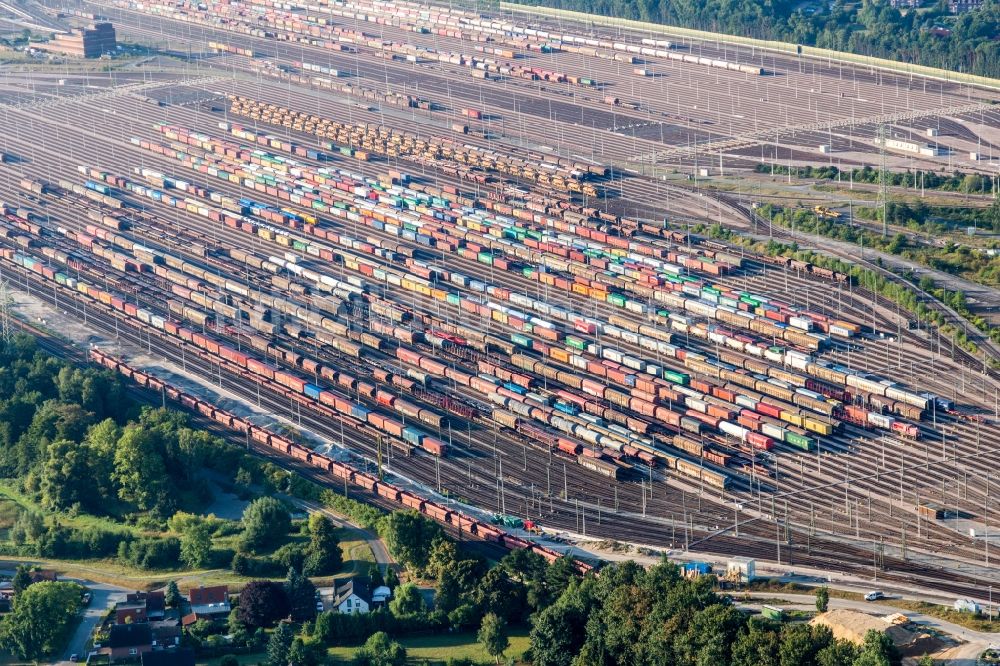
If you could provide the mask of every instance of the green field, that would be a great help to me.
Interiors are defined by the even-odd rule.
[[[477,642],[475,631],[400,639],[399,643],[405,645],[410,663],[445,664],[449,659],[465,658],[486,664],[494,663]],[[529,647],[528,628],[519,627],[511,629],[510,644],[506,656],[520,659]],[[357,647],[335,647],[328,651],[331,664],[351,664]],[[266,657],[263,653],[238,656],[240,664],[248,665],[257,664]],[[220,660],[215,659],[207,662],[199,662],[199,666],[217,666]]]

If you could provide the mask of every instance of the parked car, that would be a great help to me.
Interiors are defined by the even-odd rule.
[[[871,591],[865,595],[864,599],[867,601],[874,601],[881,600],[886,598],[885,594],[881,591]]]

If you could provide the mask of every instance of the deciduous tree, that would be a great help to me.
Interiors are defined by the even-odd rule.
[[[493,613],[487,613],[483,618],[477,637],[478,641],[489,655],[493,657],[499,666],[501,658],[509,647],[509,640],[505,620]]]
[[[0,643],[6,649],[23,659],[40,660],[52,655],[59,648],[74,620],[81,603],[81,587],[75,583],[61,582],[40,582],[30,586],[14,598],[12,612],[6,615],[0,623]]]
[[[362,647],[355,653],[355,666],[404,666],[406,662],[406,649],[398,643],[391,640],[387,633],[379,631],[370,636]]]
[[[239,613],[238,617],[248,628],[267,627],[273,626],[278,620],[287,617],[289,613],[289,602],[283,585],[272,581],[250,581],[240,594],[238,607]]]
[[[207,566],[211,559],[212,545],[211,527],[205,522],[191,523],[185,531],[181,539],[181,559],[188,567],[198,569]]]
[[[273,497],[263,497],[255,500],[246,507],[242,516],[243,532],[241,543],[250,550],[254,551],[274,544],[290,531],[291,523],[289,511],[283,503]]]

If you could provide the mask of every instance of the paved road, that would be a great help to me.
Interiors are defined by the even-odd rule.
[[[69,657],[74,654],[79,655],[80,661],[86,661],[86,643],[108,608],[117,602],[125,600],[126,593],[130,590],[102,583],[95,583],[84,580],[75,580],[79,583],[89,588],[92,596],[91,603],[83,610],[83,616],[58,664],[70,664]]]
[[[89,589],[91,593],[91,603],[83,609],[82,618],[58,664],[70,664],[69,657],[74,654],[78,654],[81,661],[85,660],[85,645],[91,634],[108,608],[115,603],[124,600],[127,593],[133,590],[104,583],[96,583],[91,581],[59,576],[59,581],[75,582]],[[14,569],[5,570],[0,568],[0,574],[10,576],[14,575]],[[22,563],[5,561],[2,566]]]

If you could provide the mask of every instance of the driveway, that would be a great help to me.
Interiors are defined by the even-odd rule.
[[[91,595],[91,603],[84,608],[82,618],[58,664],[70,664],[69,658],[73,654],[77,654],[81,662],[86,661],[86,644],[94,630],[109,607],[119,601],[124,601],[128,590],[106,584],[77,580],[75,581],[89,588]]]

